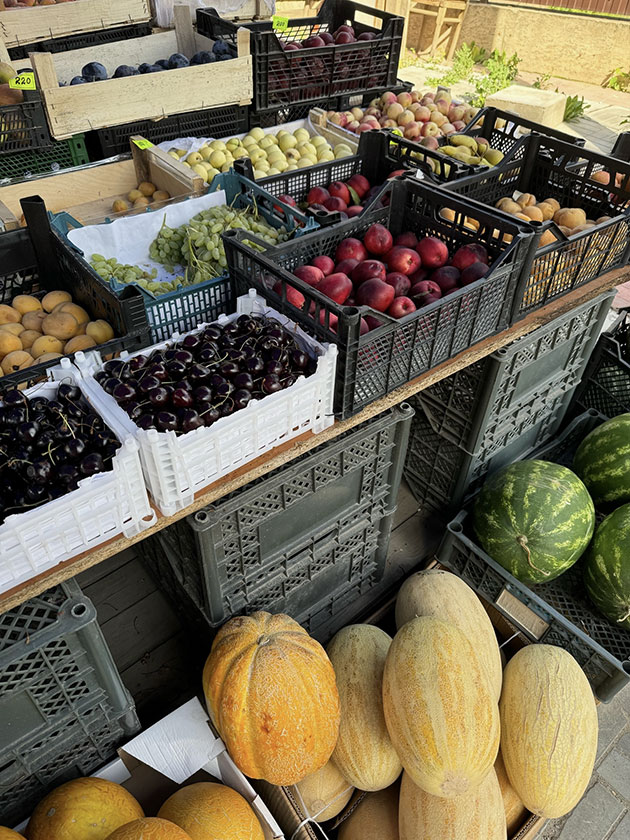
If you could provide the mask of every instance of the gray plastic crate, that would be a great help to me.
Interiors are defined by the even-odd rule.
[[[184,590],[188,601],[200,611],[208,627],[216,627],[232,616],[260,609],[288,613],[313,631],[341,612],[383,575],[413,409],[404,404],[301,457],[297,461],[225,497],[220,503],[206,508],[139,544],[139,548],[172,594],[173,588]]]
[[[514,429],[525,431],[552,412],[558,412],[558,397],[571,395],[573,390],[580,382],[595,347],[616,292],[611,290],[561,316],[485,358],[441,381],[418,394],[418,401],[424,410],[434,430],[470,454],[478,454],[505,446],[504,438]]]
[[[588,598],[582,580],[582,565],[580,561],[553,581],[530,587],[519,581],[495,561],[477,544],[471,528],[468,511],[462,510],[449,525],[437,555],[439,562],[459,575],[482,597],[492,603],[534,641],[557,645],[569,651],[582,667],[597,697],[604,702],[610,701],[630,680],[630,633],[614,625],[598,612]],[[592,409],[573,421],[561,435],[531,455],[570,466],[577,446],[591,430],[607,419]]]
[[[479,488],[485,476],[519,457],[524,457],[555,434],[565,419],[575,391],[581,381],[613,299],[615,292],[606,292],[486,358],[448,377],[410,399],[416,412],[411,427],[407,458],[404,472],[412,493],[422,508],[456,512]]]
[[[621,314],[609,330],[601,336],[581,383],[576,392],[573,408],[578,412],[592,408],[609,417],[616,416],[630,411],[630,311]]]
[[[116,747],[140,727],[131,698],[123,685],[96,620],[96,609],[74,581],[70,580],[0,615],[0,824],[13,825],[24,819],[49,789],[75,776],[88,774],[114,755]]]

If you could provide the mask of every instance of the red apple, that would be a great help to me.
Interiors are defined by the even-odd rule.
[[[366,322],[370,330],[374,330],[383,325],[383,322],[376,317],[371,315],[365,315],[363,320]]]
[[[306,201],[307,205],[319,204],[323,205],[326,200],[331,197],[328,190],[320,186],[315,186],[310,189],[307,195]]]
[[[394,246],[384,258],[390,271],[403,273],[408,276],[421,267],[421,259],[417,252],[413,249],[401,246]]]
[[[309,48],[322,47],[326,46],[326,42],[322,38],[317,35],[315,35],[303,40],[302,44],[304,48]]]
[[[336,45],[352,43],[356,40],[351,33],[343,31],[336,35],[335,40]]]
[[[484,262],[488,263],[488,256],[485,248],[475,243],[462,246],[456,251],[451,260],[451,265],[461,271],[478,261]]]
[[[437,237],[427,236],[420,240],[417,245],[416,249],[421,259],[422,266],[431,269],[438,268],[446,264],[449,258],[448,248],[444,242]]]
[[[328,187],[329,196],[341,199],[348,206],[351,202],[351,195],[346,184],[340,181],[333,181]]]
[[[318,290],[339,304],[343,304],[351,294],[353,289],[352,283],[349,277],[342,273],[337,272],[324,277],[318,285]]]
[[[360,335],[363,335],[370,331],[370,328],[368,323],[365,318],[362,317],[360,321]]]
[[[370,41],[375,39],[376,38],[376,34],[371,32],[365,32],[358,36],[357,40],[360,41]]]
[[[345,273],[347,276],[351,276],[353,269],[359,264],[358,260],[350,258],[345,259],[340,261],[335,267],[335,272]]]
[[[381,312],[387,311],[394,298],[394,288],[376,277],[372,277],[363,283],[359,287],[356,293],[356,300],[359,305],[366,305]]]
[[[395,177],[397,177],[406,174],[407,170],[403,169],[398,169],[393,171],[387,176],[389,180]]]
[[[418,269],[412,274],[409,277],[412,287],[418,283],[425,280],[429,278],[429,271],[425,268],[422,267]]]
[[[298,207],[296,200],[292,196],[285,194],[278,196],[278,200],[292,207]]]
[[[401,246],[415,249],[418,242],[416,235],[412,231],[407,231],[400,234],[394,238],[393,244],[397,246]]]
[[[338,316],[321,308],[318,319],[320,324],[327,328],[331,331],[335,333],[337,332],[338,320]]]
[[[369,259],[359,263],[352,272],[351,278],[356,287],[372,278],[377,278],[384,281],[386,276],[386,269],[384,264],[377,260]]]
[[[305,301],[305,296],[294,287],[287,284],[286,287],[286,297],[287,301],[297,308],[301,308]],[[273,290],[280,296],[282,296],[282,285],[281,281],[277,281],[273,286]]]
[[[329,45],[334,43],[334,38],[332,34],[328,32],[323,32],[318,36],[324,41],[326,45]]]
[[[418,308],[429,304],[441,298],[442,292],[438,284],[430,280],[423,280],[411,287],[410,295],[415,302]]]
[[[345,212],[347,209],[347,204],[340,198],[332,196],[324,201],[324,206],[327,210],[332,211],[338,211]]]
[[[416,305],[409,297],[403,296],[396,296],[387,311],[390,316],[399,319],[416,311]]]
[[[460,281],[460,286],[466,286],[485,276],[489,270],[489,266],[485,262],[478,261],[470,265],[462,271]]]
[[[405,275],[398,272],[391,272],[386,275],[385,282],[392,286],[394,289],[396,297],[403,296],[407,294],[412,284],[411,283],[410,278]]]
[[[317,287],[324,277],[324,274],[320,268],[310,265],[305,265],[301,266],[298,266],[293,272],[299,279],[311,286]]]
[[[349,218],[355,217],[361,214],[364,209],[362,205],[353,205],[347,209],[346,213]]]
[[[363,238],[364,245],[371,254],[378,255],[382,255],[387,253],[391,250],[393,243],[393,237],[389,230],[382,224],[373,224],[367,231]]]
[[[321,255],[311,259],[311,266],[315,267],[321,271],[324,276],[327,276],[335,271],[335,266],[334,261],[329,256]]]
[[[341,241],[337,247],[335,254],[335,260],[337,264],[344,259],[355,259],[359,262],[367,259],[367,251],[362,242],[354,237],[350,237]]]
[[[341,24],[337,29],[334,34],[334,36],[341,32],[348,32],[353,35],[355,34],[354,28],[351,25],[347,24]]]
[[[439,286],[443,294],[447,293],[458,287],[460,276],[460,271],[453,266],[444,266],[435,270],[431,275],[431,280]]]

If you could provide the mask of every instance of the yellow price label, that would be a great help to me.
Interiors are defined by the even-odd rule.
[[[288,17],[273,15],[272,18],[272,22],[273,28],[279,31],[286,31],[288,27],[289,19]]]
[[[27,72],[11,78],[8,83],[10,88],[24,90],[36,90],[35,74],[32,72]]]
[[[154,146],[154,144],[148,140],[143,138],[136,139],[131,140],[139,149],[144,150],[150,148]]]

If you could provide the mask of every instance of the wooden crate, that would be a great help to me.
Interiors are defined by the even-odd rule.
[[[31,52],[29,59],[42,94],[51,134],[57,139],[64,139],[75,134],[145,119],[159,119],[169,115],[234,104],[245,105],[251,103],[253,94],[252,61],[249,51],[249,32],[244,29],[238,30],[238,56],[228,61],[115,79],[75,86],[60,86],[60,82],[68,83],[86,63],[95,59],[104,64],[111,75],[119,64],[138,65],[143,62],[153,62],[179,51],[189,58],[197,51],[212,48],[212,41],[194,33],[188,7],[180,4],[175,6],[176,30],[100,46],[96,57],[92,48],[56,54]]]
[[[309,122],[315,132],[324,137],[333,148],[340,143],[345,143],[356,155],[358,148],[360,135],[355,134],[331,123],[327,118],[327,112],[321,108],[312,108],[309,113]]]
[[[114,200],[123,198],[142,181],[150,181],[158,188],[169,193],[171,200],[179,200],[204,192],[207,186],[202,178],[179,164],[163,151],[157,148],[150,148],[142,151],[132,142],[132,159],[110,163],[91,165],[29,181],[28,194],[37,194],[43,199],[48,210],[54,212],[65,210],[84,225],[101,223],[107,218],[114,219],[129,213],[113,213],[112,208]],[[0,217],[14,226],[24,222],[20,202],[25,193],[24,182],[0,188]]]
[[[24,8],[15,8],[0,10],[0,37],[6,48],[10,48],[41,41],[121,26],[147,22],[152,18],[149,0],[74,0],[71,2],[55,5]]]

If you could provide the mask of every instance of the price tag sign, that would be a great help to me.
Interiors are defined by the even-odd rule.
[[[288,27],[289,19],[288,17],[273,15],[272,18],[272,25],[275,30],[282,31],[286,31]]]
[[[154,146],[154,144],[148,140],[143,138],[139,138],[132,141],[139,149],[144,150],[150,148]]]
[[[34,72],[26,72],[10,79],[8,83],[10,88],[24,90],[36,90],[35,76]]]

